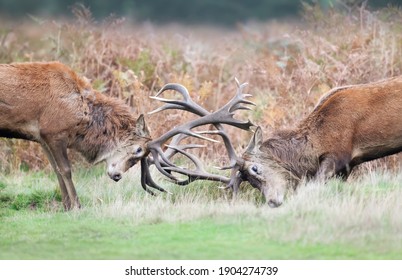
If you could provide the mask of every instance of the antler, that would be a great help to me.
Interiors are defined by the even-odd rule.
[[[159,171],[178,185],[185,185],[199,179],[226,182],[229,186],[237,184],[230,183],[234,180],[220,175],[206,172],[200,160],[194,155],[186,151],[190,149],[205,147],[201,145],[190,144],[186,145],[178,145],[182,140],[188,137],[194,137],[213,142],[217,141],[203,135],[218,135],[222,138],[230,160],[230,165],[226,167],[220,168],[221,170],[233,168],[241,163],[241,158],[238,158],[228,136],[223,128],[222,124],[230,125],[242,129],[247,130],[253,125],[250,121],[244,122],[234,119],[235,110],[252,110],[247,105],[256,105],[252,102],[244,99],[252,95],[242,93],[246,83],[240,84],[236,78],[238,89],[236,95],[226,104],[215,112],[211,113],[193,101],[190,96],[187,89],[183,85],[173,83],[165,85],[156,95],[150,98],[167,103],[164,105],[148,114],[151,114],[170,109],[176,109],[188,111],[201,117],[176,127],[167,132],[158,138],[153,140],[148,143],[148,151],[153,157],[141,160],[142,174],[141,182],[144,189],[153,194],[147,187],[148,186],[162,191],[166,191],[157,185],[151,177],[149,170],[149,166],[154,164]],[[187,158],[195,165],[195,170],[188,169],[177,166],[171,162],[171,158],[178,153],[183,155]],[[167,90],[174,90],[182,94],[183,100],[178,100],[166,99],[158,96]],[[209,131],[193,131],[194,128],[208,124],[213,124],[217,130]],[[187,180],[180,180],[171,173],[176,173],[188,176]],[[167,142],[172,137],[171,143],[167,147],[166,151],[162,151],[162,145]]]

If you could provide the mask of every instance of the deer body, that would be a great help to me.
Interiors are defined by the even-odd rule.
[[[261,128],[257,128],[247,150],[243,155],[244,165],[240,171],[243,179],[248,181],[263,192],[269,205],[273,207],[279,206],[282,202],[286,191],[289,187],[295,188],[302,178],[316,178],[321,181],[337,175],[346,179],[354,167],[364,162],[376,159],[402,151],[402,76],[370,84],[350,86],[333,90],[323,97],[310,115],[306,118],[293,130],[284,130],[275,132],[263,141]]]
[[[145,154],[145,143],[149,141],[149,133],[146,127],[142,116],[137,120],[132,114],[130,108],[121,101],[104,95],[92,89],[89,83],[78,77],[76,73],[66,66],[57,62],[47,63],[28,63],[6,64],[0,65],[0,137],[25,139],[40,143],[57,175],[62,194],[64,208],[81,207],[71,177],[71,167],[67,155],[67,148],[71,148],[80,152],[89,162],[94,163],[106,160],[108,165],[108,173],[111,178],[117,181],[121,178],[121,174],[138,161]]]

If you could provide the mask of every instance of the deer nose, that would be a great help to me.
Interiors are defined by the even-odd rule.
[[[113,175],[112,174],[111,179],[112,179],[116,182],[118,182],[122,177],[120,173],[117,173]]]
[[[276,208],[278,207],[283,203],[276,200],[271,199],[268,201],[268,205],[272,208]]]

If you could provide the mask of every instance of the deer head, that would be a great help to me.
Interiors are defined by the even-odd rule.
[[[151,139],[150,133],[144,119],[144,116],[141,114],[136,121],[135,127],[134,131],[130,132],[124,140],[118,147],[110,156],[106,158],[107,169],[107,173],[109,177],[115,181],[119,181],[122,177],[122,174],[126,172],[130,168],[133,166],[144,157],[147,156],[147,144]]]

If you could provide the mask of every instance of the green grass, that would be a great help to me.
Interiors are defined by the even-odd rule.
[[[246,222],[218,221],[214,219],[205,219],[176,224],[166,223],[143,225],[130,225],[120,221],[106,220],[95,220],[88,216],[78,218],[59,213],[54,215],[26,215],[12,218],[7,224],[7,229],[1,228],[2,241],[0,255],[0,259],[280,259],[361,258],[365,259],[376,258],[399,258],[401,253],[396,250],[375,253],[373,243],[369,248],[356,246],[351,247],[346,244],[303,244],[303,242],[285,242],[269,238],[266,234],[265,226],[262,221]]]
[[[56,178],[51,174],[41,173],[19,173],[0,177],[0,259],[402,259],[402,226],[401,211],[402,189],[400,175],[372,175],[346,184],[335,180],[324,186],[310,184],[302,187],[298,193],[290,196],[281,208],[271,209],[264,204],[257,192],[246,187],[234,204],[212,183],[199,182],[184,188],[169,186],[173,194],[150,197],[143,192],[137,182],[138,170],[131,171],[122,181],[116,184],[101,174],[98,167],[92,170],[77,170],[74,177],[83,206],[80,211],[62,212]]]

